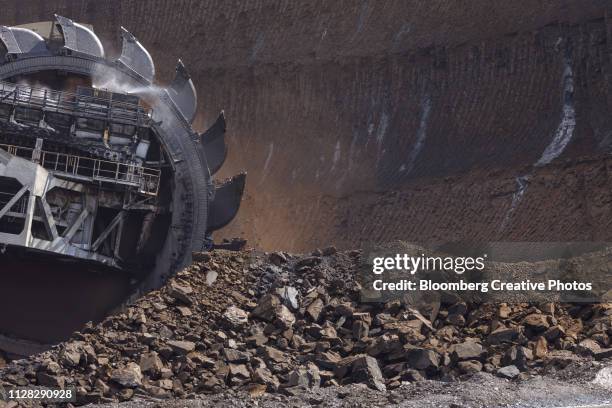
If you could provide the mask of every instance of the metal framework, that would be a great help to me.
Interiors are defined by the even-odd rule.
[[[150,196],[158,196],[161,171],[156,169],[147,168],[134,164],[123,163],[41,150],[12,145],[0,144],[0,148],[15,156],[23,158],[29,158],[58,177],[90,183],[105,183],[121,185],[135,188],[138,193]]]
[[[90,251],[97,203],[93,196],[85,195],[84,204],[76,216],[65,217],[59,223],[56,219],[46,198],[47,193],[54,189],[61,189],[79,194],[85,192],[85,187],[81,184],[58,178],[34,162],[12,155],[0,149],[0,173],[5,180],[16,180],[21,186],[18,192],[12,195],[2,191],[2,206],[0,210],[0,222],[9,217],[24,220],[20,232],[0,232],[0,240],[2,244],[34,249],[98,262],[109,266],[118,267],[117,259]],[[33,226],[34,222],[41,222],[49,236],[44,238],[37,237],[34,232]],[[63,227],[63,231],[60,235],[59,227]]]
[[[63,114],[75,117],[104,120],[109,122],[139,126],[148,126],[151,122],[151,111],[137,104],[125,99],[114,99],[115,94],[108,92],[94,90],[93,96],[35,87],[0,81],[0,103],[25,108],[38,110],[45,113],[50,112]]]
[[[103,46],[92,30],[67,18],[56,15],[54,21],[39,23],[34,26],[0,27],[0,198],[0,245],[12,246],[81,259],[121,268],[126,257],[147,258],[155,263],[142,287],[156,287],[170,275],[190,262],[192,252],[205,249],[210,241],[210,234],[230,222],[238,211],[244,186],[245,174],[240,175],[220,184],[213,183],[212,176],[222,165],[226,156],[224,114],[205,132],[198,135],[191,126],[197,109],[197,96],[194,85],[183,63],[178,61],[175,78],[168,87],[153,86],[155,67],[150,54],[134,36],[122,28],[122,55],[114,61],[106,59]],[[42,72],[91,78],[94,85],[97,77],[112,78],[113,89],[77,88],[76,93],[24,84],[15,79]],[[160,151],[159,158],[147,150],[152,144]],[[159,163],[159,168],[145,167],[145,163]],[[136,94],[126,94],[125,89],[138,90]]]

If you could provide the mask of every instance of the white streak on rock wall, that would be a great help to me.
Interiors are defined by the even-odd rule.
[[[576,119],[573,95],[574,87],[573,71],[571,67],[571,60],[566,56],[563,77],[563,107],[561,119],[550,144],[547,146],[539,160],[536,162],[535,166],[542,166],[547,164],[559,157],[573,137],[574,131],[576,124]]]
[[[400,171],[410,173],[413,169],[417,159],[424,145],[427,133],[428,121],[431,109],[431,99],[429,95],[423,97],[421,104],[421,115],[415,143],[402,170],[400,166]]]
[[[262,172],[260,183],[262,183],[268,175],[272,158],[274,150],[274,144],[272,141],[269,146],[267,155]]]
[[[571,59],[568,54],[564,59],[564,67],[562,79],[563,93],[563,101],[562,112],[560,122],[554,134],[551,142],[546,148],[533,167],[539,167],[548,164],[560,156],[572,139],[576,125],[576,118],[573,94],[574,92],[574,80]],[[500,228],[500,232],[505,229],[513,214],[526,192],[529,178],[532,176],[530,174],[516,178],[517,186],[517,191],[513,194],[511,205],[505,216]]]
[[[500,227],[500,230],[503,231],[507,225],[510,220],[512,215],[519,204],[527,189],[530,175],[526,175],[524,176],[520,176],[515,179],[517,186],[517,190],[513,193],[511,205],[505,216],[503,221]]]
[[[376,134],[377,150],[378,150],[377,157],[377,166],[385,152],[384,145],[384,140],[388,129],[389,123],[389,116],[387,112],[383,111],[377,128]]]
[[[331,171],[332,172],[335,170],[338,163],[341,157],[341,145],[340,140],[337,140],[334,151],[333,155]]]

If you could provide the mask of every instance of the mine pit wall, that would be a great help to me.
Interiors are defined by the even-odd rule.
[[[230,121],[230,164],[247,163],[250,179],[245,204],[236,223],[225,234],[244,232],[261,247],[306,250],[333,242],[342,247],[354,247],[368,242],[395,239],[435,240],[456,239],[515,240],[610,240],[609,182],[606,162],[579,164],[582,157],[592,157],[611,152],[612,120],[610,105],[610,24],[604,18],[577,24],[551,24],[530,32],[507,35],[451,47],[436,47],[397,54],[346,57],[338,61],[306,64],[264,65],[221,76],[213,69],[199,79],[209,82],[230,97],[225,105]],[[557,161],[570,160],[569,167],[533,168],[555,135],[562,117],[566,53],[573,71],[576,124],[571,139]],[[523,199],[504,225],[516,188],[515,177],[533,173]],[[210,92],[211,100],[228,97]]]
[[[611,5],[605,1],[476,1],[458,5],[442,0],[416,4],[409,2],[302,2],[280,1],[243,2],[181,1],[138,2],[50,1],[3,5],[3,24],[26,23],[38,15],[45,20],[53,11],[93,25],[107,44],[118,44],[118,25],[127,26],[151,51],[161,78],[170,79],[175,60],[180,56],[192,74],[200,98],[196,128],[205,129],[223,108],[228,119],[229,158],[218,178],[246,169],[249,173],[245,201],[237,219],[216,237],[244,235],[254,245],[269,249],[303,250],[334,244],[342,248],[388,239],[597,240],[610,240],[610,186],[607,155],[612,148],[612,123],[610,89],[612,38]],[[564,75],[568,60],[573,74],[573,104],[577,121],[568,144],[549,167],[533,168],[559,129],[563,109]],[[525,192],[505,223],[517,189],[516,176],[531,175]]]

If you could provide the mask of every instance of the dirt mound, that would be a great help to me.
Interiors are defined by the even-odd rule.
[[[304,256],[275,253],[217,251],[197,255],[195,264],[175,276],[162,290],[149,293],[120,314],[109,317],[98,325],[89,325],[66,342],[49,351],[26,360],[12,361],[0,370],[0,386],[31,385],[77,388],[79,404],[120,400],[182,398],[232,389],[245,391],[255,396],[265,393],[297,394],[305,389],[360,383],[380,391],[396,388],[405,383],[434,379],[449,381],[467,378],[482,371],[507,379],[525,379],[536,373],[550,373],[580,361],[611,358],[612,304],[583,305],[557,304],[436,304],[417,310],[399,301],[385,303],[359,303],[359,286],[353,278],[360,260],[360,251],[342,252],[330,248]]]

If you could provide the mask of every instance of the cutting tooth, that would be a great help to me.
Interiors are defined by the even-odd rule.
[[[24,54],[38,54],[47,52],[45,41],[40,35],[31,30],[23,28],[0,26],[0,40],[6,49],[7,55],[18,56]]]
[[[207,231],[209,233],[222,228],[232,221],[239,210],[245,185],[246,177],[246,172],[235,176],[218,186],[215,186],[214,197],[210,203],[209,208]]]
[[[57,24],[59,24],[63,35],[65,48],[74,51],[102,58],[104,57],[104,49],[100,40],[92,30],[80,24],[74,22],[70,19],[56,14],[55,16]]]
[[[155,69],[153,60],[150,54],[142,44],[128,31],[123,27],[121,27],[122,45],[122,53],[118,61],[138,74],[150,82],[153,81],[155,74]]]
[[[227,147],[225,141],[226,122],[225,119],[224,112],[222,111],[213,125],[200,135],[201,140],[209,170],[211,175],[213,175],[222,167],[227,155]]]
[[[185,119],[190,123],[192,122],[196,112],[197,104],[197,94],[193,83],[190,76],[181,60],[179,60],[176,69],[176,75],[170,86],[167,90],[168,94]]]

